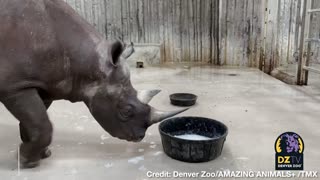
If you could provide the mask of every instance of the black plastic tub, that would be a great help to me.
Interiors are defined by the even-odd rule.
[[[162,122],[159,126],[160,133],[163,147],[165,153],[172,158],[178,160],[186,162],[205,162],[213,160],[221,155],[222,150],[228,133],[228,128],[222,123],[218,121],[211,119],[200,117],[179,117],[175,118],[172,118]],[[205,140],[198,140],[182,139],[176,136],[188,134],[195,134],[203,136],[209,138]]]
[[[176,94],[171,94],[170,97],[171,104],[178,106],[191,106],[195,104],[197,99],[197,96],[193,94],[187,93],[174,93]]]

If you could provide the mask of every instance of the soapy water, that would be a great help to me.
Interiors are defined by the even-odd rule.
[[[132,158],[128,160],[128,163],[134,164],[138,164],[139,162],[144,160],[144,156],[138,156],[133,158]]]
[[[144,152],[146,150],[142,149],[138,149],[138,152]]]
[[[159,151],[157,152],[152,155],[157,156],[158,156],[164,153],[161,151]]]
[[[143,165],[139,167],[139,170],[142,171],[146,171],[148,169]]]
[[[245,161],[249,160],[249,158],[247,157],[238,157],[235,159]]]
[[[77,126],[75,129],[78,131],[83,131],[84,129],[84,127],[82,126]]]
[[[100,137],[101,140],[103,141],[107,139],[109,139],[108,135],[104,134],[103,133]]]
[[[209,140],[213,139],[205,136],[204,136],[196,134],[185,134],[181,135],[175,135],[176,138],[187,140],[192,140],[199,141],[205,140]]]
[[[115,165],[112,163],[108,163],[104,165],[106,169],[107,168],[111,168]]]

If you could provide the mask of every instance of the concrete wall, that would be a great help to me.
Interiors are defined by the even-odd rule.
[[[302,15],[303,5],[305,0],[266,0],[266,6],[268,10],[265,15],[266,19],[265,33],[264,42],[263,41],[264,48],[262,62],[265,65],[261,69],[268,73],[270,73],[274,68],[279,67],[282,69],[291,69],[296,66],[298,60],[299,48],[300,43],[301,29],[304,24],[302,24]],[[314,38],[320,38],[320,14],[316,13],[312,15],[312,19],[310,29],[306,29],[305,31],[310,31],[310,36]],[[312,43],[312,47],[311,51],[315,54],[311,57],[311,63],[320,63],[320,54],[319,43]],[[312,9],[320,8],[320,0],[307,0],[312,2]],[[296,75],[294,71],[292,71],[291,75]]]
[[[209,62],[218,63],[218,49],[219,1],[209,0],[91,0],[65,0],[102,33],[108,38],[119,38],[126,42],[160,44],[161,58],[161,62]]]
[[[259,0],[221,0],[220,3],[220,12],[219,10],[220,20],[219,28],[220,34],[220,42],[219,40],[220,48],[220,61],[222,65],[230,65],[241,66],[258,67],[259,65],[263,35],[264,7],[263,1]]]
[[[286,66],[290,64],[294,64],[296,60],[294,54],[298,51],[299,39],[301,24],[301,5],[304,0],[65,0],[102,33],[109,39],[116,38],[122,39],[126,42],[131,41],[135,43],[150,44],[154,46],[159,46],[160,58],[160,63],[171,62],[193,62],[210,63],[218,65],[229,65],[257,67],[269,74],[275,67]],[[320,36],[319,29],[320,19],[318,14],[313,16],[312,34],[316,37]],[[318,45],[312,45],[314,53],[313,60],[319,62],[320,54]],[[313,0],[314,7],[320,7],[320,1]]]
[[[265,3],[266,8],[265,15],[265,23],[263,49],[264,49],[263,53],[262,62],[263,66],[262,68],[265,72],[270,73],[274,68],[282,66],[287,66],[296,62],[294,55],[298,51],[299,45],[299,38],[301,26],[301,12],[302,14],[301,1],[303,0],[266,0]]]
[[[310,37],[320,39],[320,13],[314,13],[311,18],[312,18],[311,22]],[[311,58],[311,62],[313,63],[320,64],[320,43],[312,43],[311,50],[312,53],[313,51],[313,55]],[[320,9],[320,1],[318,0],[313,0],[312,8],[315,9]]]

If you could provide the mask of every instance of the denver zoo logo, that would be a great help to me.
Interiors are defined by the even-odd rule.
[[[277,138],[277,139],[275,143],[275,149],[276,153],[275,156],[275,160],[276,170],[303,170],[303,158],[304,144],[302,139],[298,134],[291,132],[287,132],[282,134]]]

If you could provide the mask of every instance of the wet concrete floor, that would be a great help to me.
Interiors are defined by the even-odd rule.
[[[229,128],[229,133],[221,157],[211,162],[194,164],[179,162],[168,157],[163,153],[160,136],[156,125],[152,126],[148,131],[143,141],[139,143],[131,143],[113,138],[100,127],[92,117],[84,104],[80,103],[72,104],[66,101],[57,101],[49,108],[49,114],[55,129],[53,141],[51,148],[53,153],[52,157],[41,162],[41,166],[35,169],[23,170],[18,169],[16,160],[17,148],[20,142],[18,131],[18,122],[0,103],[0,180],[46,180],[131,179],[139,180],[148,179],[147,172],[177,171],[182,172],[196,172],[205,171],[212,172],[218,170],[226,171],[239,170],[271,171],[275,169],[274,160],[275,156],[274,145],[277,136],[286,131],[293,131],[301,135],[305,144],[305,170],[319,171],[320,157],[320,95],[319,91],[311,91],[305,87],[304,88],[287,85],[255,69],[237,68],[193,67],[195,68],[158,68],[132,69],[132,83],[136,89],[162,89],[161,93],[152,100],[151,105],[164,110],[179,109],[170,104],[168,96],[172,93],[179,92],[189,92],[199,95],[198,103],[188,111],[180,116],[200,116],[212,118],[224,122]]]

